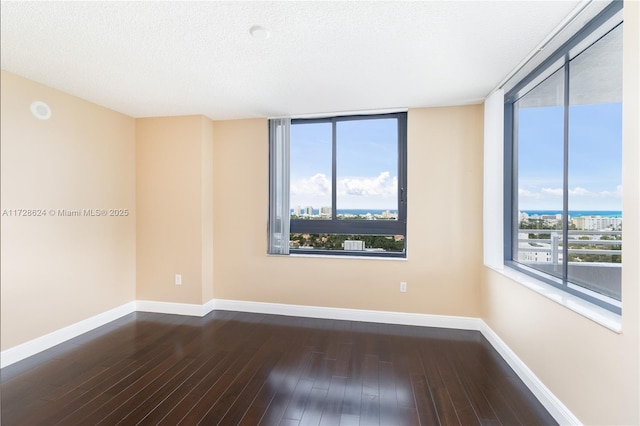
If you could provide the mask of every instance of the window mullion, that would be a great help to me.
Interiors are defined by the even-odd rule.
[[[399,129],[398,136],[399,154],[398,181],[402,188],[403,194],[402,202],[398,206],[398,212],[399,216],[398,219],[406,224],[407,216],[408,185],[407,170],[407,152],[408,148],[407,144],[400,143],[401,140],[407,141],[407,132],[408,132],[406,120],[401,120],[397,117],[397,124]],[[406,234],[406,227],[405,232]]]
[[[517,255],[519,228],[520,222],[519,218],[518,191],[519,180],[518,171],[518,136],[516,130],[518,127],[517,103],[513,102],[505,109],[505,123],[508,127],[505,130],[505,135],[510,135],[512,139],[505,144],[504,162],[504,171],[512,176],[510,183],[506,181],[504,199],[511,202],[504,202],[504,217],[506,218],[504,232],[505,239],[503,256],[507,261],[517,260]]]
[[[569,116],[570,88],[569,57],[567,53],[565,57],[564,76],[564,129],[563,177],[563,209],[562,232],[563,248],[562,277],[564,285],[568,285],[568,267],[569,259],[568,255],[569,241],[568,237],[569,219],[568,211],[569,195]]]
[[[332,186],[332,200],[331,204],[332,210],[331,220],[336,222],[337,218],[337,123],[335,117],[332,121],[332,180],[331,178]]]

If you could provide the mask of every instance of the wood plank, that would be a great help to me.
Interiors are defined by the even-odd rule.
[[[226,352],[213,353],[211,357],[203,363],[195,362],[191,363],[184,371],[184,377],[179,376],[176,380],[167,383],[147,401],[139,406],[128,415],[124,420],[133,424],[156,424],[162,419],[185,397],[189,390],[195,387],[205,378],[207,373],[213,369],[223,360],[230,355]]]
[[[333,376],[329,387],[322,412],[320,424],[322,426],[333,426],[340,423],[340,416],[344,395],[346,389],[347,381],[345,377]]]
[[[259,424],[267,415],[268,410],[272,408],[271,415],[280,420],[286,406],[282,406],[281,400],[274,402],[280,389],[286,389],[287,379],[292,372],[301,371],[302,367],[306,365],[308,353],[300,350],[297,346],[289,344],[286,351],[280,358],[266,379],[262,387],[256,396],[239,424],[246,426],[253,426]],[[278,422],[272,421],[271,425]]]
[[[244,386],[237,396],[234,403],[229,407],[229,403],[222,399],[212,409],[203,420],[204,424],[213,424],[213,421],[220,419],[218,424],[223,425],[237,425],[244,416],[253,402],[255,397],[268,379],[270,373],[274,366],[277,362],[281,355],[278,353],[269,353],[265,358],[260,367],[248,382],[241,377],[234,383],[238,383],[238,388]],[[225,410],[224,416],[219,415]],[[232,393],[232,390],[227,391]]]
[[[274,389],[276,392],[263,416],[260,421],[260,424],[268,425],[277,424],[283,419],[285,411],[293,395],[296,386],[300,378],[302,373],[310,361],[312,353],[307,350],[304,346],[299,346],[294,349],[299,355],[288,369],[284,369],[283,373],[275,377]]]
[[[440,370],[434,350],[436,345],[434,343],[421,345],[421,358],[432,397],[441,425],[461,425],[453,403],[446,386],[440,374]]]
[[[328,389],[314,388],[313,387],[310,392],[304,407],[304,411],[299,424],[306,426],[318,426],[320,423],[324,406],[328,393]]]
[[[204,379],[200,382],[161,420],[160,424],[175,425],[188,416],[194,425],[203,417],[236,377],[234,366],[238,365],[242,365],[250,359],[252,354],[246,351],[237,355],[226,358],[207,374]]]
[[[433,425],[440,424],[440,421],[438,417],[437,411],[433,403],[427,381],[424,375],[418,374],[412,374],[411,380],[418,413],[421,424],[428,425]]]
[[[380,362],[378,367],[379,373],[379,387],[380,397],[379,401],[380,405],[380,422],[382,425],[403,424],[400,420],[400,413],[398,409],[398,404],[395,380],[395,375],[393,369],[393,364],[390,362]]]

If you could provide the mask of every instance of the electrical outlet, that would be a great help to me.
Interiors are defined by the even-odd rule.
[[[182,285],[182,278],[181,274],[176,274],[175,277],[175,285]]]
[[[405,293],[407,292],[407,283],[405,282],[400,282],[400,292]]]

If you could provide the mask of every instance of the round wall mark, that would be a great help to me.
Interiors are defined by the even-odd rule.
[[[52,113],[49,105],[42,101],[34,101],[30,107],[33,116],[41,120],[48,120],[51,116]]]

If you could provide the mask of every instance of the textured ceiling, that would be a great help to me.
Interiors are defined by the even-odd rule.
[[[202,114],[214,119],[260,117],[476,103],[480,101],[580,3],[575,1],[285,2],[1,2],[1,68],[135,117]],[[269,39],[253,39],[248,29],[259,24],[271,31]]]

